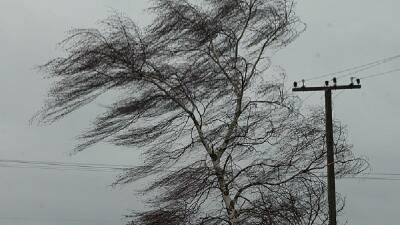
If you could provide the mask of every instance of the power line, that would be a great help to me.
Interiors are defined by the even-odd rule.
[[[380,76],[383,76],[391,73],[400,71],[400,68],[398,68],[396,69],[384,72],[372,74],[370,75],[359,77],[361,79],[367,79]]]
[[[51,166],[30,165],[14,165],[0,164],[0,168],[12,168],[31,169],[40,169],[47,170],[66,171],[75,171],[94,172],[116,172],[119,170],[111,169],[92,169],[74,168],[67,168]]]
[[[309,98],[315,94],[315,92],[311,92],[311,93],[302,100],[301,100],[300,104],[306,103],[305,102],[309,99],[311,99]]]
[[[315,76],[307,79],[304,79],[304,81],[308,81],[317,79],[343,73],[348,72],[350,73],[347,73],[342,75],[336,76],[337,80],[339,78],[349,77],[347,76],[352,76],[356,73],[358,73],[388,62],[389,62],[395,59],[400,58],[400,54],[394,56],[388,57],[378,60],[365,64],[349,68],[334,72],[327,73],[322,75]],[[364,76],[358,76],[359,78],[364,79],[369,79],[374,77],[383,76],[391,73],[400,71],[400,68],[388,71]],[[311,93],[311,94],[307,96],[302,100],[299,102],[302,104],[308,100],[315,93]],[[336,98],[344,92],[342,91],[338,93],[332,98]],[[299,82],[301,81],[296,81]]]
[[[387,181],[400,181],[400,178],[381,177],[365,177],[357,176],[353,177],[354,176],[350,177],[341,177],[337,179],[351,179],[366,180],[370,180]]]
[[[41,169],[61,171],[72,171],[95,172],[121,172],[133,167],[128,165],[108,164],[79,163],[68,163],[48,161],[36,161],[16,160],[0,159],[0,168],[11,168],[34,169]],[[341,179],[349,179],[372,180],[395,181],[400,181],[400,173],[388,173],[378,172],[376,173],[372,173],[353,176],[338,178]]]
[[[342,78],[351,76],[355,76],[359,78],[361,77],[359,76],[354,75],[356,74],[363,71],[367,70],[373,67],[378,66],[376,65],[372,65],[374,66],[370,66],[357,70],[353,71],[349,73],[347,73],[343,75],[336,76],[336,78]],[[395,69],[397,70],[391,71],[392,72],[397,71],[400,69]],[[380,65],[379,63],[378,65]]]
[[[92,167],[97,167],[116,168],[129,168],[132,166],[130,165],[113,164],[109,164],[89,163],[71,163],[52,161],[44,161],[20,160],[0,159],[0,164],[1,162],[12,163],[18,163],[33,164],[37,164],[56,165],[77,166]]]
[[[62,222],[79,223],[88,223],[92,224],[107,223],[111,223],[111,221],[105,221],[86,219],[82,219],[62,218],[57,218],[45,217],[41,218],[29,217],[12,217],[2,216],[4,217],[0,217],[0,220],[11,221],[33,221],[40,222],[49,221],[56,222],[54,221]]]
[[[123,171],[133,167],[132,166],[126,165],[99,164],[87,163],[69,163],[49,161],[34,161],[18,160],[0,159],[0,167],[7,168],[31,168],[42,169],[55,170],[64,171],[73,170],[77,171],[104,172],[110,172]]]
[[[344,90],[343,90],[341,91],[340,91],[332,97],[334,98],[332,99],[335,99],[340,95],[344,93]]]
[[[369,174],[384,176],[400,176],[400,173],[383,173],[377,172],[379,173],[371,173]]]
[[[318,79],[335,75],[344,73],[346,74],[338,76],[338,78],[349,76],[355,73],[363,71],[394,60],[395,59],[400,58],[400,54],[393,56],[384,58],[379,60],[373,61],[365,64],[352,67],[337,71],[315,76],[305,79],[303,80],[306,81],[314,80]],[[350,71],[351,71],[352,71],[351,74]],[[349,72],[349,73],[347,73],[345,72]]]
[[[372,74],[364,76],[358,77],[363,80],[364,80],[376,77],[383,76],[396,72],[399,72],[400,70],[400,68],[396,68],[398,69],[395,69],[379,73]],[[338,93],[333,97],[335,99],[336,98],[344,92],[342,91]]]

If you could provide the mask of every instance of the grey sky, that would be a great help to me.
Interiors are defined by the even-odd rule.
[[[65,35],[70,28],[95,26],[96,22],[108,16],[114,9],[130,16],[140,24],[147,24],[151,19],[142,11],[150,2],[143,0],[68,0],[0,0],[0,142],[0,159],[45,160],[53,161],[121,164],[136,164],[138,160],[134,150],[101,144],[77,155],[68,156],[75,142],[73,138],[90,125],[90,121],[101,108],[97,105],[87,107],[59,122],[47,127],[29,126],[28,120],[41,106],[51,81],[43,79],[34,67],[61,53],[55,46]],[[288,74],[288,84],[293,81],[366,63],[400,53],[400,31],[398,27],[400,2],[395,0],[305,0],[297,4],[298,13],[307,26],[307,30],[294,43],[277,53],[272,60],[274,64],[282,66]],[[92,224],[101,225],[121,224],[121,217],[131,209],[140,209],[141,203],[133,196],[134,185],[113,189],[109,187],[117,173],[87,172],[8,168],[0,167],[0,225],[88,225]],[[400,76],[400,72],[363,81],[363,90],[342,92],[334,101],[335,117],[348,125],[350,140],[354,145],[354,152],[368,157],[374,172],[400,172],[398,140],[400,121],[399,88]],[[347,204],[343,218],[353,225],[377,224],[388,225],[397,225],[400,181],[378,181],[340,180],[337,184],[338,191],[346,196]],[[400,68],[400,59],[358,74],[362,76]],[[316,94],[307,100],[307,104],[323,104],[322,94]],[[324,80],[314,80],[307,83],[318,85]],[[304,98],[308,94],[299,94]],[[348,83],[347,79],[339,82]]]

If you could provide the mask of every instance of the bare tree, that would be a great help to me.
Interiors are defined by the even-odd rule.
[[[326,218],[324,173],[325,169],[324,118],[320,110],[312,110],[304,116],[300,111],[301,102],[285,90],[283,85],[284,75],[271,73],[268,52],[277,50],[292,42],[302,31],[302,24],[293,11],[294,3],[289,0],[205,0],[193,2],[185,0],[157,0],[151,9],[156,15],[154,22],[143,31],[128,18],[121,16],[113,16],[102,22],[103,29],[76,29],[64,42],[68,56],[52,60],[42,67],[57,81],[50,91],[46,104],[38,119],[43,122],[53,122],[96,99],[100,95],[111,90],[122,91],[124,97],[110,106],[108,111],[96,119],[91,130],[82,134],[82,143],[76,147],[77,152],[101,141],[109,141],[116,145],[136,147],[141,150],[145,158],[143,165],[129,169],[116,180],[115,184],[127,184],[149,176],[157,178],[143,192],[153,197],[147,201],[152,210],[132,213],[130,224],[148,225],[175,224],[207,224],[298,225],[325,224]],[[365,169],[365,161],[352,155],[350,144],[346,143],[346,131],[340,123],[335,124],[337,175],[355,174]]]

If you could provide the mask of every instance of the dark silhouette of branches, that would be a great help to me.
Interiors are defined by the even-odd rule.
[[[113,90],[122,91],[125,97],[110,105],[106,113],[98,116],[91,129],[81,135],[82,142],[74,150],[81,151],[101,141],[108,141],[116,145],[136,147],[142,151],[145,160],[143,165],[129,169],[115,181],[115,185],[130,183],[149,176],[157,178],[142,192],[154,197],[148,201],[151,210],[132,213],[129,224],[150,225],[173,224],[216,224],[308,225],[326,224],[325,182],[321,175],[326,167],[324,120],[322,111],[314,110],[306,115],[301,115],[299,100],[284,90],[283,83],[285,75],[269,73],[265,60],[270,49],[280,49],[293,41],[302,31],[302,24],[293,11],[294,3],[288,0],[204,0],[197,4],[184,0],[156,0],[151,10],[157,15],[152,25],[143,31],[128,18],[115,15],[102,22],[102,29],[76,29],[63,43],[67,52],[67,56],[53,59],[42,67],[49,75],[57,81],[49,92],[49,97],[44,108],[36,117],[43,122],[53,122],[89,103],[104,93]],[[365,170],[366,162],[352,154],[351,147],[346,141],[346,130],[338,121],[335,126],[335,141],[338,175],[355,174]]]

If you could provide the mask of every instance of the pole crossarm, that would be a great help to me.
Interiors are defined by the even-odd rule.
[[[361,89],[361,85],[358,85],[350,84],[348,85],[341,85],[325,86],[307,87],[303,86],[301,87],[297,87],[292,89],[293,92],[297,92],[314,91],[320,91],[333,90],[350,89]]]

